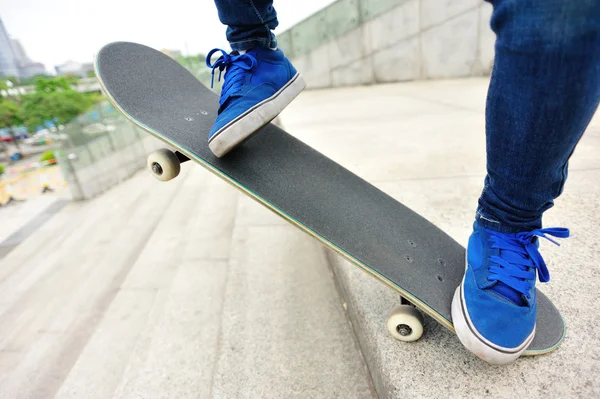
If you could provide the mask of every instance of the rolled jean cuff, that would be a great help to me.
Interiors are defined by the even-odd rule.
[[[249,50],[256,47],[271,48],[277,48],[277,41],[275,35],[271,33],[271,37],[266,37],[247,39],[240,41],[234,42],[230,42],[231,49],[234,51]]]
[[[475,218],[478,223],[487,229],[504,233],[516,233],[524,231],[529,231],[541,228],[542,226],[542,221],[541,217],[535,220],[521,221],[507,221],[502,218],[509,219],[511,217],[507,214],[495,216],[488,212],[481,204],[477,209]],[[502,217],[497,216],[504,216]]]

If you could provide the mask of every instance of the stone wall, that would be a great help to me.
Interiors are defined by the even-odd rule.
[[[55,150],[60,168],[67,183],[73,200],[84,200],[92,198],[127,179],[141,169],[146,167],[147,155],[160,148],[168,147],[158,139],[144,132],[123,117],[119,116],[117,118],[104,120],[105,124],[115,129],[79,146],[69,146]]]
[[[489,26],[491,5],[480,0],[339,0],[277,36],[279,45],[303,75],[309,88],[321,88],[427,79],[448,78],[486,75],[490,73],[493,61],[495,36]]]

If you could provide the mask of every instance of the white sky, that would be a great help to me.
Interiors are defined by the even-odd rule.
[[[44,63],[49,72],[54,72],[54,66],[69,60],[92,63],[94,54],[105,44],[114,41],[133,41],[159,49],[180,49],[186,54],[205,53],[215,47],[228,48],[225,36],[225,27],[219,21],[213,0],[29,0],[0,0],[0,16],[10,36],[19,40],[32,60]],[[274,2],[280,24],[275,32],[281,32],[318,10],[333,2],[333,0],[280,0]]]

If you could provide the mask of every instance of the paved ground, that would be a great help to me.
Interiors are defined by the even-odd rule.
[[[0,220],[2,221],[0,225],[0,260],[24,241],[41,226],[47,222],[52,216],[61,210],[69,201],[64,195],[64,191],[59,193],[45,194],[23,201],[16,201],[3,206],[0,210]]]
[[[599,212],[600,178],[600,115],[597,115],[572,158],[569,178],[564,194],[545,218],[545,225],[570,227],[573,235],[558,247],[543,241],[542,252],[549,266],[552,282],[541,287],[563,313],[567,324],[567,336],[561,348],[551,355],[524,359],[504,368],[489,366],[466,352],[453,335],[428,318],[425,336],[417,343],[408,345],[394,341],[384,329],[387,314],[397,298],[391,291],[346,262],[335,262],[340,282],[347,292],[346,298],[363,351],[381,397],[501,397],[506,398],[579,397],[600,397],[600,339],[597,334],[598,309],[593,305],[600,301],[600,281],[596,277],[600,271],[597,260],[600,256]],[[283,119],[287,129],[428,218],[464,245],[469,235],[485,171],[484,103],[487,86],[485,78],[468,80],[436,81],[305,93],[285,113]]]
[[[429,322],[430,328],[420,342],[410,345],[398,344],[386,334],[382,322],[395,299],[389,290],[355,269],[348,269],[356,310],[362,315],[363,325],[353,325],[373,345],[363,346],[369,371],[354,339],[320,245],[201,169],[186,163],[181,178],[163,185],[142,172],[92,201],[67,205],[0,260],[0,398],[215,397],[373,397],[369,373],[385,397],[480,397],[487,394],[503,397],[599,397],[600,343],[595,333],[596,310],[590,306],[600,300],[597,259],[599,242],[597,214],[600,176],[600,131],[596,122],[574,156],[565,195],[548,216],[548,224],[570,226],[574,235],[560,248],[544,246],[553,280],[544,290],[565,314],[569,328],[564,346],[552,355],[524,360],[505,368],[489,367],[466,353],[451,334]],[[304,93],[283,115],[283,123],[289,131],[428,217],[464,244],[485,170],[483,114],[486,80],[424,82]],[[3,238],[20,231],[14,217]]]

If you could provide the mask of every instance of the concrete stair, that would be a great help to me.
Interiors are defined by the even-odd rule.
[[[158,183],[144,171],[87,203],[70,203],[0,260],[0,398],[101,398],[316,397],[373,398],[368,373],[337,294],[323,247],[200,167],[187,163],[178,179],[165,184]]]
[[[332,252],[328,256],[338,287],[379,398],[491,398],[596,397],[600,395],[600,386],[594,377],[600,373],[600,347],[596,334],[596,308],[580,305],[597,303],[600,299],[599,279],[590,278],[598,269],[600,241],[597,198],[600,194],[600,161],[596,154],[600,148],[600,118],[596,115],[570,162],[569,179],[564,193],[556,202],[557,206],[545,214],[545,226],[568,226],[573,235],[559,247],[542,242],[542,252],[551,270],[552,282],[541,287],[561,311],[567,323],[567,337],[559,349],[548,355],[521,359],[507,367],[490,366],[467,352],[452,333],[426,316],[424,336],[418,341],[408,344],[394,340],[387,332],[386,322],[390,309],[400,300],[395,293]],[[285,110],[282,119],[287,130],[427,218],[465,246],[469,235],[485,172],[485,142],[484,109],[487,79],[421,82],[305,92]]]

